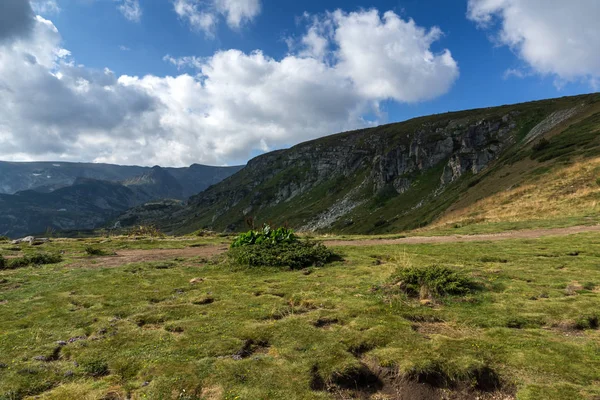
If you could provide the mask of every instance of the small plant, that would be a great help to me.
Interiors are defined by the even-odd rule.
[[[425,298],[429,294],[438,297],[446,295],[464,295],[473,291],[475,287],[474,282],[469,278],[458,272],[447,267],[435,265],[424,267],[415,267],[401,268],[392,278],[392,285],[410,296]]]
[[[277,244],[291,243],[296,242],[298,239],[293,230],[283,227],[273,229],[266,223],[260,231],[255,230],[251,230],[238,236],[231,245],[232,248],[247,246],[266,244],[279,245]]]
[[[8,242],[10,239],[6,236],[0,236],[0,243],[3,242]]]
[[[2,255],[0,255],[0,270],[1,270],[5,269],[6,265],[6,261]]]

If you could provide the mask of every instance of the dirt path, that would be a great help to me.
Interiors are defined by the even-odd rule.
[[[189,258],[198,257],[207,259],[227,251],[227,246],[219,245],[206,245],[206,246],[182,248],[183,249],[149,249],[145,250],[141,249],[133,250],[118,250],[116,256],[105,256],[92,258],[84,257],[77,259],[69,266],[73,267],[116,267],[131,263],[157,261],[163,261],[172,260],[176,258]]]
[[[421,236],[410,237],[395,239],[382,239],[350,240],[346,241],[342,240],[331,240],[322,242],[327,246],[363,246],[378,245],[401,244],[419,244],[442,243],[470,242],[479,241],[497,241],[511,239],[533,239],[548,236],[559,236],[589,232],[600,232],[600,225],[595,226],[580,226],[564,228],[540,229],[513,231],[490,234],[468,235],[434,236],[425,237]]]
[[[596,226],[581,226],[565,228],[527,230],[506,232],[493,234],[441,236],[423,237],[411,237],[395,239],[374,239],[347,241],[339,240],[330,240],[322,242],[328,246],[361,246],[403,244],[427,244],[484,241],[497,241],[511,239],[532,239],[547,236],[557,236],[589,232],[600,232],[600,225]],[[192,247],[177,249],[118,250],[116,256],[105,256],[92,258],[84,257],[74,259],[70,267],[116,267],[135,262],[164,261],[180,258],[188,259],[198,257],[207,259],[225,252],[229,246],[221,245],[208,245],[197,247]]]

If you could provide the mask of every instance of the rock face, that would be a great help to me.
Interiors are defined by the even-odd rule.
[[[218,230],[240,230],[245,228],[245,218],[252,217],[259,222],[287,223],[302,230],[330,230],[368,233],[385,231],[386,227],[412,227],[437,215],[452,203],[449,193],[465,181],[478,175],[510,150],[518,149],[531,129],[552,115],[562,121],[574,115],[571,110],[590,100],[589,95],[558,100],[551,100],[518,105],[443,114],[411,120],[406,122],[334,135],[301,144],[290,149],[272,152],[251,160],[243,170],[192,198],[186,208],[155,220],[168,231],[183,232],[204,228]]]

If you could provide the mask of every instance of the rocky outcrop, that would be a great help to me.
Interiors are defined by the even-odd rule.
[[[377,232],[394,222],[398,227],[419,226],[442,212],[456,197],[441,200],[436,206],[428,207],[467,179],[476,182],[475,178],[511,149],[513,156],[529,140],[540,135],[579,112],[578,104],[593,104],[597,96],[589,95],[453,113],[442,114],[379,127],[332,135],[260,156],[250,161],[244,169],[220,183],[189,199],[187,207],[158,218],[170,231],[183,232],[199,229],[240,230],[245,228],[245,218],[250,217],[263,222],[284,223],[307,230],[345,230],[351,232]],[[412,219],[411,223],[403,223],[402,219]]]

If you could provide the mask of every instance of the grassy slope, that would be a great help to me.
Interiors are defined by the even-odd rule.
[[[546,134],[547,146],[534,151],[533,144],[522,149],[507,161],[498,163],[488,170],[478,183],[461,194],[461,198],[440,218],[428,229],[441,233],[477,233],[537,227],[551,227],[593,224],[600,223],[597,204],[600,197],[600,104],[596,103],[584,114],[576,117]]]
[[[310,273],[269,270],[237,270],[220,263],[189,259],[131,264],[113,268],[103,268],[96,259],[89,258],[86,267],[74,269],[68,266],[90,241],[79,240],[57,241],[50,248],[65,251],[66,261],[59,265],[0,272],[0,364],[0,399],[13,399],[28,394],[44,399],[148,398],[153,399],[319,399],[336,398],[329,392],[310,390],[315,368],[326,381],[361,365],[395,367],[400,373],[433,368],[455,377],[484,362],[516,388],[519,399],[590,399],[600,395],[600,331],[592,330],[577,331],[566,328],[582,316],[599,311],[600,277],[597,266],[600,248],[595,234],[536,240],[396,247],[380,246],[339,249],[345,260]],[[384,283],[396,268],[434,263],[451,266],[477,279],[486,289],[466,298],[448,298],[432,309],[405,298],[389,297],[371,288]],[[221,243],[222,239],[135,241],[114,238],[94,245],[109,250],[124,248],[181,248],[206,242]],[[246,359],[232,359],[248,339],[269,344]],[[89,337],[64,346],[56,361],[36,361],[34,357],[52,355],[57,341],[79,336]],[[338,321],[323,328],[314,327],[314,322],[325,318]],[[105,363],[108,368],[107,376],[91,377]],[[0,245],[1,254],[17,254],[8,245]],[[196,276],[205,280],[194,286],[188,282]],[[210,304],[199,304],[209,297],[215,300]]]

